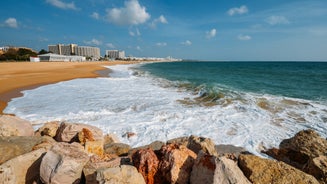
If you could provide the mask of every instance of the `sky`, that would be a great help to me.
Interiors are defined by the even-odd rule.
[[[69,44],[73,43],[83,46],[94,46],[101,48],[101,54],[105,55],[105,50],[124,50],[127,56],[144,57],[172,57],[186,59],[223,61],[327,61],[327,0],[200,0],[75,0],[2,0],[0,10],[0,46],[16,46],[29,47],[37,51],[43,49],[48,50],[48,44]]]

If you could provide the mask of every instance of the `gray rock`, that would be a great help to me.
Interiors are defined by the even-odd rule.
[[[237,165],[237,163],[225,157],[218,157],[206,154],[201,151],[198,155],[193,167],[191,175],[190,184],[197,184],[199,183],[204,184],[218,184],[222,183],[227,184],[251,184],[248,180]]]
[[[40,170],[41,181],[47,184],[50,183],[70,183],[79,182],[81,178],[83,168],[89,159],[88,155],[84,151],[82,146],[77,143],[70,144],[61,142],[54,145],[45,155],[42,159]]]
[[[39,170],[41,162],[42,157],[45,153],[47,149],[39,149],[19,156],[7,161],[1,165],[0,166],[0,183],[6,183],[10,184],[23,183],[32,184],[30,183],[38,182],[40,177],[40,170]]]

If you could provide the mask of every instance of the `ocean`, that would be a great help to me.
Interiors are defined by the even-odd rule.
[[[134,147],[145,145],[157,140],[164,141],[177,137],[193,135],[209,137],[217,144],[231,144],[244,147],[252,153],[259,154],[262,148],[277,147],[282,140],[290,137],[301,130],[310,128],[316,130],[322,137],[327,137],[327,63],[321,62],[198,62],[187,61],[189,62],[169,62],[111,66],[109,67],[112,71],[109,78],[104,77],[85,79],[77,79],[44,86],[32,90],[24,91],[24,96],[12,100],[5,109],[4,113],[13,113],[20,117],[32,121],[36,126],[47,121],[63,120],[89,124],[99,127],[106,133],[114,133],[124,142]],[[129,138],[123,136],[127,132],[133,132],[137,135]]]

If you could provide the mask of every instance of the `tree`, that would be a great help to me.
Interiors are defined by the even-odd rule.
[[[49,52],[43,49],[41,50],[40,50],[38,54],[40,55],[49,53]]]

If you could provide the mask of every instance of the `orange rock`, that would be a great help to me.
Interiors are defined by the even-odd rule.
[[[136,151],[132,156],[133,164],[137,169],[139,173],[141,173],[144,178],[145,182],[148,184],[155,184],[155,176],[157,172],[159,164],[159,161],[156,155],[152,149],[150,148],[146,149],[141,149]]]

